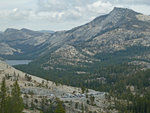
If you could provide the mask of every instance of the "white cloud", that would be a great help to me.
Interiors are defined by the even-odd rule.
[[[88,5],[88,9],[91,11],[97,13],[95,12],[100,13],[107,13],[111,10],[113,9],[113,5],[112,4],[108,2],[97,1],[92,4]]]
[[[18,8],[14,8],[13,11],[13,12],[17,12]]]
[[[93,17],[99,16],[99,15],[108,13],[114,7],[108,2],[102,2],[99,0],[87,0],[85,3],[85,0],[75,0],[77,1],[71,0],[63,0],[63,3],[62,0],[38,0],[38,4],[37,13],[45,12],[49,12],[54,13],[51,15],[56,15],[56,12],[58,12],[62,15],[60,17],[59,15],[59,20],[63,21],[67,21],[70,22],[75,21],[87,22],[92,19],[90,18]],[[57,18],[53,18],[58,21],[57,16],[53,16]]]
[[[58,30],[69,29],[85,23],[88,22],[96,17],[110,12],[113,8],[115,6],[125,7],[133,9],[139,12],[141,12],[145,14],[150,14],[150,9],[149,4],[150,6],[150,1],[146,0],[13,0],[13,3],[12,0],[0,0],[0,23],[1,27],[0,29],[3,30],[9,27],[20,28],[26,27],[32,29],[36,30],[43,29]]]

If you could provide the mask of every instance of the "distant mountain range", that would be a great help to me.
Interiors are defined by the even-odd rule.
[[[48,30],[41,30],[38,32],[47,33],[54,33],[56,31]]]
[[[42,54],[42,50],[43,52],[46,48],[44,44],[45,41],[48,40],[51,35],[51,33],[45,33],[37,31],[33,31],[28,29],[22,29],[20,30],[9,28],[4,31],[4,32],[0,34],[0,47],[1,45],[0,52],[1,56],[8,59],[31,59],[35,58],[35,56],[37,57],[39,53]]]
[[[8,29],[4,32],[0,34],[0,47],[1,45],[0,52],[1,56],[8,59],[37,59],[30,64],[36,64],[38,61],[40,69],[47,70],[68,71],[70,70],[75,73],[86,72],[89,67],[91,69],[98,65],[102,65],[126,62],[142,62],[149,63],[150,61],[150,16],[145,15],[136,12],[130,9],[124,8],[114,8],[110,13],[96,18],[92,21],[86,24],[72,29],[67,31],[54,32],[50,33],[46,31],[42,32],[33,31],[26,29],[17,30],[15,29]]]
[[[0,33],[0,57],[7,59],[29,59],[33,60],[27,65],[20,65],[14,66],[15,68],[9,66],[2,61],[0,63],[1,73],[1,77],[7,77],[7,83],[11,85],[12,81],[18,79],[25,95],[29,94],[23,97],[26,103],[26,106],[32,106],[31,103],[35,104],[37,110],[40,110],[40,105],[43,109],[43,103],[46,96],[46,99],[51,92],[63,100],[67,113],[86,112],[95,112],[93,113],[106,112],[132,112],[149,112],[150,78],[149,74],[150,72],[150,61],[150,16],[142,14],[126,8],[114,8],[109,14],[103,15],[96,18],[92,21],[86,24],[67,31],[52,32],[46,31],[34,31],[27,29],[23,29],[19,30],[10,28]],[[15,69],[19,69],[31,75],[35,75],[45,79],[45,80],[32,76],[32,81],[30,76]],[[102,93],[85,89],[88,88],[107,93]],[[64,86],[59,84],[75,86],[81,88],[70,87]],[[54,98],[51,98],[50,105],[53,105]],[[84,92],[85,96],[81,94],[81,91]],[[40,98],[44,93],[45,97]],[[47,100],[44,105],[48,105]],[[29,98],[26,97],[30,94]],[[52,80],[55,84],[51,82]],[[38,101],[33,101],[34,99]]]

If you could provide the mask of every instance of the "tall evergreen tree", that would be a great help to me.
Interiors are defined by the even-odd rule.
[[[23,100],[21,96],[20,88],[18,82],[16,81],[13,86],[12,91],[12,95],[11,99],[12,105],[12,113],[22,113],[23,109],[24,109]]]
[[[6,85],[5,78],[3,78],[1,87],[0,98],[0,113],[6,113],[7,107],[7,90]]]
[[[62,101],[61,101],[58,99],[56,99],[57,103],[57,105],[55,113],[65,113],[65,109],[64,109]]]

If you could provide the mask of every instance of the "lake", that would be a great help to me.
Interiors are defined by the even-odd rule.
[[[6,60],[5,62],[10,65],[12,66],[22,64],[27,64],[31,62],[33,60]]]

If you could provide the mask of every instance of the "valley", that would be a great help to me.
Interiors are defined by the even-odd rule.
[[[32,62],[22,63],[20,62],[12,67],[3,61],[0,61],[0,81],[5,76],[7,87],[11,89],[13,82],[17,80],[21,90],[21,94],[24,104],[24,113],[42,113],[40,112],[48,113],[57,113],[57,108],[65,109],[65,113],[149,113],[150,111],[149,107],[150,103],[150,35],[150,16],[142,14],[126,8],[119,8],[115,7],[110,13],[97,17],[89,23],[68,30],[60,31],[34,31],[27,29],[19,29],[7,28],[4,32],[0,32],[0,56],[2,59],[15,60],[29,60]]]
[[[82,92],[81,88],[74,87],[58,84],[53,83],[55,82],[50,81],[27,74],[15,69],[7,64],[3,61],[0,61],[0,81],[2,81],[2,78],[5,77],[6,79],[6,83],[7,87],[10,87],[16,79],[17,79],[20,86],[21,92],[25,107],[24,113],[40,113],[40,109],[44,111],[47,110],[48,106],[53,102],[55,102],[56,98],[58,98],[62,101],[63,101],[65,107],[66,113],[83,112],[83,107],[82,109],[81,106],[81,105],[85,108],[84,111],[87,112],[102,112],[100,111],[106,112],[105,109],[109,104],[105,98],[105,92],[100,92],[89,89],[88,90],[86,93]],[[91,102],[90,98],[91,96],[95,98],[94,103],[95,105],[93,106],[90,102]],[[41,108],[42,104],[45,106],[44,107],[43,109]],[[43,103],[42,103],[42,99],[44,99],[44,103]],[[87,99],[89,102],[90,103],[87,103]],[[75,106],[76,104],[76,108]]]

